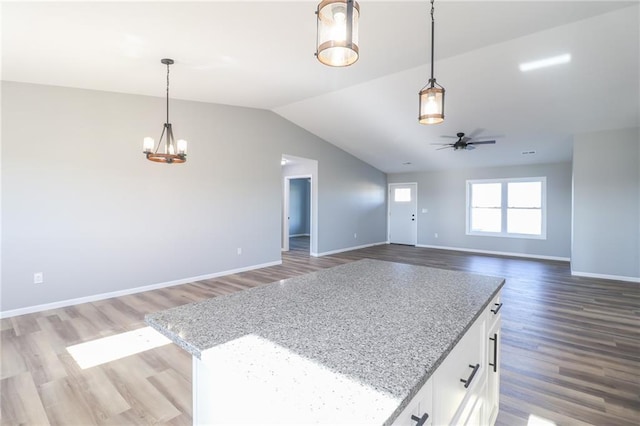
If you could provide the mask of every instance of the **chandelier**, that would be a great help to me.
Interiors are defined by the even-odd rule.
[[[169,121],[169,66],[174,63],[174,59],[161,59],[161,63],[167,66],[166,108],[166,120],[158,143],[156,146],[154,139],[150,137],[145,137],[143,141],[143,153],[146,154],[146,158],[151,161],[170,164],[175,163],[183,163],[186,161],[187,141],[182,139],[175,142],[172,129],[172,125]],[[164,152],[159,151],[163,141],[163,137],[165,138],[164,143]]]

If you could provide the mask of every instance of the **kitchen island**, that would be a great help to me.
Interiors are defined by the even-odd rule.
[[[499,322],[489,316],[499,318],[499,293],[505,279],[403,264],[366,259],[221,297],[214,298],[147,315],[147,323],[193,355],[193,424],[365,424],[369,425],[410,424],[449,423],[455,418],[484,419],[492,424],[498,411],[491,413],[486,402],[490,397],[488,371],[497,369]],[[433,380],[445,380],[452,369],[461,379],[454,378],[451,391],[458,393],[440,402],[437,392],[432,394]],[[447,383],[436,384],[446,395]],[[450,358],[461,366],[447,367]]]

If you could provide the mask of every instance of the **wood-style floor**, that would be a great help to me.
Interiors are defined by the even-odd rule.
[[[308,257],[308,239],[293,239],[291,252],[283,254],[282,265],[174,287],[1,320],[1,424],[53,424],[94,425],[156,424],[191,425],[191,356],[172,344],[82,370],[66,350],[67,346],[144,327],[144,314],[191,302],[240,291],[244,289],[364,258],[387,260],[505,277],[508,281],[503,290],[501,403],[498,425],[525,426],[533,415],[561,425],[640,425],[640,288],[638,284],[596,279],[571,277],[568,263],[492,256],[394,245],[385,245],[319,258]]]

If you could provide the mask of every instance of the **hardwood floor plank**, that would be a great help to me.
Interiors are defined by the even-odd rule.
[[[0,417],[2,424],[29,425],[48,425],[49,421],[32,377],[29,372],[25,372],[0,380],[0,412],[2,415]]]
[[[28,368],[24,358],[17,345],[18,338],[13,331],[13,329],[8,330],[3,330],[1,335],[2,341],[0,345],[0,379],[3,379],[17,375],[21,373],[28,372]]]
[[[497,426],[525,426],[534,415],[561,425],[640,426],[640,286],[635,283],[572,276],[567,262],[506,257],[394,245],[383,245],[317,258],[309,257],[308,238],[293,239],[290,252],[283,253],[283,264],[213,279],[2,320],[0,329],[1,343],[0,382],[2,399],[0,424],[146,425],[150,424],[191,425],[191,356],[175,345],[171,344],[83,370],[66,350],[67,346],[144,327],[144,314],[212,297],[219,297],[239,291],[365,258],[408,263],[507,278],[502,297],[502,315],[501,400]]]
[[[183,413],[191,415],[192,411],[192,387],[191,380],[184,380],[186,379],[172,369],[168,369],[153,376],[148,379],[151,384],[159,391],[177,408]]]
[[[158,373],[138,357],[132,356],[109,363],[101,367],[115,388],[139,418],[154,423],[166,421],[182,413],[146,379]]]
[[[51,423],[59,425],[70,424],[80,425],[81,424],[100,424],[100,416],[94,416],[81,389],[74,383],[74,379],[68,377],[43,384],[39,388],[39,393],[48,418]]]

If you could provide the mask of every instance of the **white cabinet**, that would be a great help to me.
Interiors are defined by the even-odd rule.
[[[499,405],[499,387],[500,317],[500,295],[498,294],[481,314],[395,421],[393,426],[440,425],[493,425],[497,417]],[[420,423],[425,413],[429,415],[425,423]]]
[[[501,318],[500,309],[502,306],[498,295],[490,305],[487,320],[487,330],[486,339],[487,349],[486,353],[487,363],[487,381],[486,416],[488,424],[493,425],[497,418],[499,407],[500,373],[499,362],[500,362],[501,326]]]
[[[466,397],[477,388],[482,380],[486,370],[483,360],[484,351],[483,346],[484,342],[483,335],[484,322],[481,318],[475,322],[434,373],[433,378],[437,391],[434,395],[434,423],[441,425],[456,423],[454,420]]]

